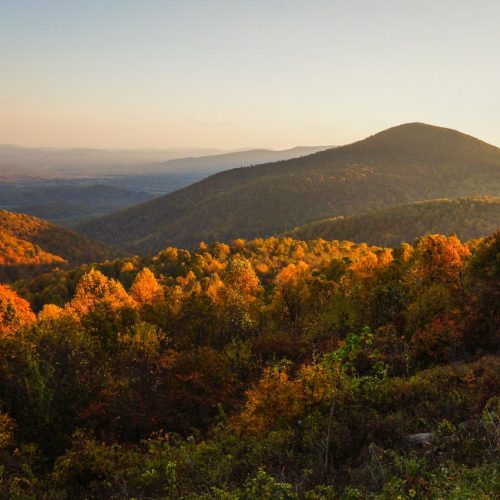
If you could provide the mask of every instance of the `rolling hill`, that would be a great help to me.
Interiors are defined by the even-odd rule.
[[[289,160],[221,172],[180,190],[113,214],[78,225],[78,230],[95,239],[138,253],[154,252],[168,245],[189,247],[200,241],[228,240],[236,237],[249,238],[281,233],[312,221],[339,215],[349,216],[367,211],[420,200],[478,195],[500,195],[500,149],[475,138],[450,129],[418,123],[412,123],[394,127],[352,144]]]
[[[104,245],[93,241],[68,229],[57,226],[32,216],[0,210],[0,281],[12,281],[24,277],[32,276],[49,270],[53,268],[95,261],[101,261],[117,254]]]
[[[411,242],[416,238],[428,233],[455,234],[463,241],[478,238],[494,232],[500,225],[500,197],[480,196],[450,199],[442,199],[419,202],[387,208],[348,217],[339,216],[314,222],[295,229],[286,234],[294,238],[307,240],[320,238],[328,240],[347,240],[394,248],[402,242]]]

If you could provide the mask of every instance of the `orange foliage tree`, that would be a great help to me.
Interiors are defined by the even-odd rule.
[[[0,285],[0,335],[5,336],[11,335],[21,328],[31,324],[35,321],[35,316],[30,307],[29,303],[20,297],[11,289],[5,285]]]
[[[108,278],[99,271],[91,269],[88,273],[82,276],[76,288],[74,297],[69,304],[69,308],[81,317],[85,315],[98,305],[105,305],[115,310],[124,307],[135,307],[135,302],[127,293],[123,287],[118,281]]]
[[[418,241],[416,245],[412,260],[412,267],[413,273],[419,281],[424,282],[435,281],[437,280],[451,284],[455,283],[464,260],[471,255],[470,250],[464,245],[460,241],[456,236],[451,236],[447,237],[439,234],[425,236]]]
[[[263,376],[253,389],[247,390],[245,407],[234,423],[239,430],[247,432],[262,432],[282,423],[290,422],[296,417],[303,414],[306,409],[332,398],[334,383],[334,372],[329,373],[324,367],[315,363],[310,365],[303,365],[298,371],[296,377],[292,379],[284,368],[269,368],[265,369]]]

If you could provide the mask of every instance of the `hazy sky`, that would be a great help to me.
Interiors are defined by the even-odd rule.
[[[500,146],[500,0],[226,0],[176,0],[0,0],[0,143],[41,146],[150,147],[174,147],[191,146],[229,148],[256,146],[282,148],[296,145],[344,144],[402,122],[419,121],[457,128]]]

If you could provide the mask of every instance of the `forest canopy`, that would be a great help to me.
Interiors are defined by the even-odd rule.
[[[464,243],[456,237],[431,234],[393,249],[341,241],[301,241],[286,237],[201,244],[193,252],[170,246],[152,257],[132,257],[50,273],[0,289],[0,496],[7,498],[453,498],[494,498],[499,492],[498,472],[500,275],[500,233]]]

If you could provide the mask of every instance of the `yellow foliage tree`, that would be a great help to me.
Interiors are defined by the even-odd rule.
[[[367,248],[351,266],[351,270],[355,272],[360,276],[369,276],[372,272],[374,268],[378,265],[379,261],[376,254],[372,251]]]
[[[64,309],[54,304],[46,304],[43,308],[38,314],[38,321],[51,321],[56,320],[62,317],[65,313]]]
[[[262,290],[259,278],[256,274],[252,265],[247,259],[241,258],[235,258],[230,261],[224,277],[224,282],[227,288],[243,296],[248,300],[253,301],[255,298]]]
[[[392,250],[387,248],[383,249],[377,253],[378,263],[379,266],[386,266],[392,262],[393,260]]]
[[[212,298],[220,307],[220,312],[227,330],[236,333],[245,331],[253,325],[257,312],[257,298],[261,295],[262,289],[259,278],[256,274],[252,265],[247,259],[237,257],[233,259],[229,262],[224,276],[222,282],[217,279],[212,280],[209,291]]]
[[[147,268],[143,268],[133,281],[130,291],[132,298],[141,306],[148,303],[152,303],[157,298],[161,297],[163,293],[163,289],[152,272]]]
[[[297,264],[291,263],[281,270],[274,280],[276,287],[275,298],[279,301],[283,301],[290,319],[294,324],[299,319],[303,311],[303,307],[309,296],[309,290],[307,285],[307,281],[310,276],[309,266],[304,261],[299,261]]]

